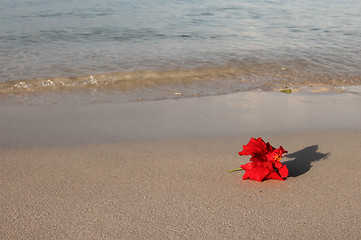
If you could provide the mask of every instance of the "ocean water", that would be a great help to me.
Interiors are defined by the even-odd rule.
[[[281,0],[242,1],[238,0],[221,1],[211,0],[125,0],[121,1],[71,0],[0,0],[0,96],[29,95],[40,97],[43,93],[61,92],[71,96],[81,91],[90,92],[94,95],[125,96],[124,100],[160,99],[184,96],[199,96],[257,89],[270,89],[285,87],[322,85],[327,86],[361,85],[361,1],[357,0]]]

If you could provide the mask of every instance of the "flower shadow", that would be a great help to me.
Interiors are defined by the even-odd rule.
[[[296,152],[289,154],[287,154],[287,158],[292,158],[294,159],[283,163],[288,167],[289,171],[289,177],[296,177],[302,175],[306,173],[310,170],[312,166],[311,165],[312,162],[316,162],[325,159],[327,159],[330,154],[331,153],[324,153],[318,152],[318,145],[312,145]]]

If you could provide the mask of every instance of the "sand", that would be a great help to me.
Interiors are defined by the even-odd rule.
[[[219,96],[150,102],[28,106],[1,105],[0,130],[0,239],[287,239],[361,239],[361,97],[359,93],[286,94],[267,92],[247,92]],[[262,137],[276,147],[281,145],[290,153],[283,160],[290,170],[290,177],[285,181],[270,180],[261,183],[242,179],[243,172],[226,172],[248,162],[248,157],[241,157],[237,154],[250,137]]]

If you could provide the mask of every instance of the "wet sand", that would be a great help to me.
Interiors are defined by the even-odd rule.
[[[33,106],[2,105],[0,119],[0,207],[0,239],[266,239],[358,239],[361,235],[361,124],[361,97],[359,93],[336,94],[327,93],[311,94],[289,94],[262,92],[248,92],[219,96],[150,102]],[[248,161],[248,157],[241,157],[237,154],[250,137],[262,137],[276,147],[281,145],[290,153],[283,160],[290,170],[290,177],[285,181],[270,180],[261,183],[242,179],[243,171],[228,173],[227,170],[236,168]]]

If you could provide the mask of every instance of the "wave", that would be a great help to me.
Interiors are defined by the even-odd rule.
[[[361,85],[361,75],[342,74],[323,69],[318,69],[316,65],[312,66],[298,63],[296,64],[254,63],[248,62],[249,63],[191,69],[169,70],[156,70],[126,71],[98,74],[92,74],[74,77],[56,77],[48,78],[26,79],[14,81],[0,82],[0,94],[16,94],[59,91],[75,91],[81,89],[100,89],[130,91],[141,88],[144,89],[150,89],[165,86],[180,86],[185,89],[188,87],[193,89],[197,88],[203,92],[202,87],[208,86],[208,89],[217,88],[221,88],[224,93],[258,88],[265,89],[270,89],[282,86],[300,86],[304,85],[311,86],[315,85],[334,86],[338,86]]]

